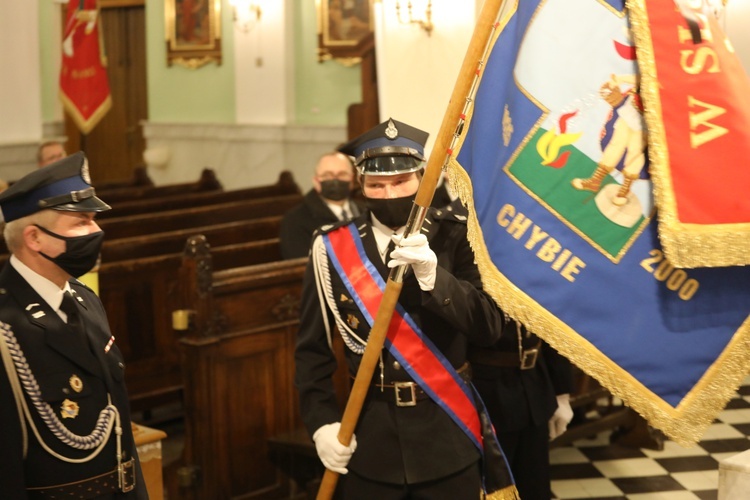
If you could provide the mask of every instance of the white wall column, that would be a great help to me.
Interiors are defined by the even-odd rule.
[[[3,75],[0,79],[0,114],[3,118],[0,122],[0,144],[4,153],[0,157],[0,178],[15,180],[19,176],[19,171],[27,167],[29,148],[35,148],[42,135],[42,125],[39,47],[39,0],[4,2],[3,13],[0,17],[0,44],[4,49],[0,51],[0,66]]]
[[[290,34],[291,18],[293,11],[288,0],[237,0],[238,9],[243,5],[253,5],[260,8],[260,18],[257,19],[255,11],[251,13],[251,19],[245,30],[236,22],[225,31],[234,35],[234,49],[236,120],[238,124],[248,124],[279,125],[287,122],[288,110],[292,104],[288,100],[289,90],[291,83],[289,67],[293,63],[292,40]]]
[[[476,11],[474,2],[457,2],[450,0],[432,0],[432,22],[434,26],[430,35],[418,26],[401,24],[396,16],[395,0],[384,0],[375,4],[376,53],[378,72],[378,85],[381,121],[390,117],[430,132],[427,150],[431,149],[445,113],[476,22]],[[418,18],[423,17],[426,0],[413,0],[413,17]],[[407,1],[401,0],[401,19],[407,18]]]

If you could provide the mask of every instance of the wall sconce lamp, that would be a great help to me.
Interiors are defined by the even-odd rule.
[[[261,20],[262,12],[260,5],[249,0],[229,0],[229,4],[232,6],[233,12],[233,19],[235,26],[245,33],[248,33]]]
[[[401,5],[401,0],[396,0],[396,9],[398,21],[402,24],[416,24],[426,32],[429,37],[434,27],[431,20],[432,12],[432,0],[427,0],[425,8],[424,16],[421,20],[413,17],[413,6],[411,0],[407,0],[407,8],[408,18],[402,18]]]

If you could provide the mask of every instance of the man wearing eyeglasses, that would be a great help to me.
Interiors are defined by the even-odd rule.
[[[308,256],[312,237],[315,230],[321,226],[347,220],[360,214],[360,209],[350,196],[354,185],[354,169],[349,157],[339,152],[331,152],[323,155],[318,161],[313,178],[313,188],[305,196],[302,203],[288,211],[282,219],[280,235],[282,259],[291,259]]]

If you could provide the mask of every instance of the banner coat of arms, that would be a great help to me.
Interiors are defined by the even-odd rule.
[[[507,1],[450,167],[451,181],[469,208],[470,235],[486,289],[505,310],[539,335],[674,440],[684,445],[695,443],[730,398],[750,368],[750,267],[681,269],[671,263],[660,243],[654,197],[653,164],[658,161],[651,150],[647,104],[642,98],[637,30],[650,28],[635,23],[631,4],[615,0],[525,0]]]

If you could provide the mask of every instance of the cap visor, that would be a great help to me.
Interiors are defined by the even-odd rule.
[[[103,212],[111,209],[111,207],[96,196],[92,196],[76,203],[68,203],[54,206],[48,208],[60,211],[83,212]]]

